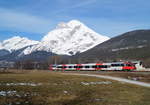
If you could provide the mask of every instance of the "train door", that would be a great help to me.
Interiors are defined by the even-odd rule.
[[[83,67],[82,64],[76,64],[75,68],[77,69],[75,70],[79,70],[77,71],[82,70]]]
[[[104,64],[100,63],[96,63],[96,65],[92,67],[96,69],[94,70],[102,70],[101,66]]]

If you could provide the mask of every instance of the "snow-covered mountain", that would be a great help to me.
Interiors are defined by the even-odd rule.
[[[14,51],[18,50],[25,47],[38,44],[40,42],[36,41],[30,40],[28,38],[17,36],[15,36],[11,38],[3,41],[3,42],[0,43],[0,50],[6,50],[10,52],[10,53]]]
[[[88,50],[105,41],[109,39],[108,37],[101,35],[95,32],[91,29],[86,26],[82,23],[76,20],[72,20],[71,22],[65,23],[63,22],[57,25],[55,29],[51,31],[40,40],[42,41],[36,41],[30,40],[27,38],[16,36],[13,37],[0,43],[0,60],[17,61],[15,60],[24,59],[28,59],[28,58],[32,59],[36,59],[41,60],[42,58],[45,59],[49,56],[54,55],[65,55],[65,57],[69,57],[66,55],[75,55],[76,53],[80,53]]]
[[[57,25],[56,29],[55,29],[51,31],[45,36],[44,37],[39,44],[26,48],[23,52],[24,55],[31,54],[32,52],[41,51],[52,52],[56,54],[67,55],[73,55],[77,53],[83,52],[94,47],[95,46],[109,39],[108,37],[101,35],[95,32],[86,26],[82,23],[76,20],[72,20],[71,22],[65,23],[63,22]]]

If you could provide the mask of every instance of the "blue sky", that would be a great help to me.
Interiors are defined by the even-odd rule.
[[[55,28],[58,23],[63,21],[66,22],[71,20],[74,19],[78,20],[82,22],[86,25],[91,28],[95,31],[99,33],[107,36],[112,37],[116,36],[128,31],[140,29],[150,29],[150,0],[0,0],[0,41],[11,37],[17,35],[27,37],[31,39],[38,40],[39,40],[50,31]]]

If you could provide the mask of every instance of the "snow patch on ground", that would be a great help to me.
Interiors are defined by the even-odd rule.
[[[112,82],[108,81],[102,81],[100,82],[81,82],[81,84],[86,85],[97,85],[104,84],[109,85],[107,84],[112,84]]]
[[[0,91],[0,96],[11,96],[16,95],[16,91]]]
[[[43,84],[41,83],[0,83],[0,85],[11,86],[39,86]]]

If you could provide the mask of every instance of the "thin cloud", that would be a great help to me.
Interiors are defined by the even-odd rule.
[[[94,3],[98,0],[83,0],[83,2],[80,2],[76,4],[65,8],[57,11],[54,13],[57,14],[61,12],[63,12],[67,10],[78,8],[83,7]]]
[[[97,0],[84,0],[84,2],[79,3],[71,7],[72,8],[76,8],[81,7],[95,3]]]
[[[48,28],[52,27],[51,26],[51,22],[52,23],[50,20],[35,16],[29,14],[21,13],[14,11],[6,9],[0,8],[0,24],[1,22],[0,27],[1,29],[6,28],[12,30],[18,30],[30,32],[42,33],[48,30]]]

